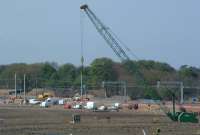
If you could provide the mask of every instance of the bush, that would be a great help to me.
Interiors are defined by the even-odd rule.
[[[158,100],[162,99],[161,98],[158,93],[157,90],[156,90],[152,88],[147,88],[145,89],[144,98],[151,99]]]

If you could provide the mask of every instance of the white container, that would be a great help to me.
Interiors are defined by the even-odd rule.
[[[95,109],[96,107],[96,103],[92,102],[87,102],[86,107],[85,105],[86,109]]]
[[[64,99],[60,99],[58,103],[60,105],[64,105]]]
[[[115,103],[114,106],[114,107],[119,108],[120,104],[119,103]]]

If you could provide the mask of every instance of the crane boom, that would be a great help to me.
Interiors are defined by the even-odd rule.
[[[112,49],[114,52],[120,59],[123,63],[126,63],[125,66],[126,64],[125,68],[129,70],[132,69],[134,69],[134,71],[128,71],[134,73],[135,76],[137,76],[137,80],[138,78],[140,84],[146,84],[145,78],[144,77],[142,73],[140,72],[139,67],[137,64],[129,64],[126,62],[132,62],[129,57],[120,45],[120,41],[115,38],[116,37],[109,28],[104,25],[101,21],[92,11],[88,6],[88,5],[85,4],[80,7],[81,10],[85,11],[85,12],[91,21],[94,25],[99,34],[102,36],[107,43]]]
[[[112,33],[109,28],[104,25],[96,15],[92,12],[88,6],[89,5],[83,5],[79,8],[84,11],[85,11],[85,12],[91,21],[94,25],[99,34],[102,36],[107,43],[112,49],[117,56],[119,57],[122,62],[127,61],[131,60],[130,59],[126,53],[120,45],[118,41],[114,38],[114,34],[113,36]]]

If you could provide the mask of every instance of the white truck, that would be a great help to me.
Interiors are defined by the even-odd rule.
[[[57,105],[59,103],[59,99],[55,98],[48,98],[39,105],[42,107],[49,107],[51,105]]]
[[[29,104],[36,105],[36,104],[40,104],[40,101],[36,99],[29,99]]]

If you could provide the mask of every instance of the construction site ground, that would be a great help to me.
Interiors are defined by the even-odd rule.
[[[0,135],[143,135],[142,130],[144,129],[147,133],[147,135],[153,135],[157,128],[161,129],[160,135],[200,135],[200,124],[183,123],[173,122],[163,113],[144,112],[140,112],[132,110],[121,111],[117,112],[96,112],[80,110],[66,110],[61,107],[42,108],[35,106],[0,105]],[[73,113],[74,114],[81,114],[81,122],[76,124],[71,123]]]

